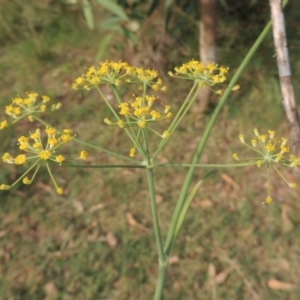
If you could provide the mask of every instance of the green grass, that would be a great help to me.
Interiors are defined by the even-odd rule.
[[[147,189],[147,181],[143,170],[71,169],[56,167],[53,171],[57,180],[67,190],[64,196],[57,195],[46,171],[42,170],[32,186],[22,186],[0,195],[0,299],[26,300],[55,299],[109,300],[152,299],[157,273],[157,256]],[[269,288],[267,283],[271,278],[297,285],[299,280],[299,245],[300,217],[299,190],[291,190],[275,173],[272,180],[273,205],[261,205],[267,194],[267,179],[265,170],[252,167],[239,169],[223,169],[212,174],[201,187],[193,203],[173,251],[173,262],[168,271],[164,299],[261,299],[266,300],[299,299],[300,289],[280,290]],[[0,83],[2,108],[16,95],[35,90],[50,95],[63,103],[63,110],[53,116],[46,116],[47,120],[60,128],[73,127],[78,137],[127,154],[131,146],[121,130],[106,126],[102,121],[109,113],[95,93],[76,92],[71,90],[71,82],[95,61],[99,45],[98,32],[89,32],[81,21],[75,26],[73,16],[53,22],[42,31],[44,46],[39,54],[34,41],[15,30],[16,39],[5,42],[0,60],[0,72],[5,75]],[[273,69],[263,68],[266,57],[258,56],[241,80],[241,89],[232,96],[219,118],[202,158],[203,163],[232,163],[231,154],[237,151],[241,157],[248,153],[237,138],[240,131],[250,138],[252,128],[257,126],[263,131],[274,128],[280,137],[289,133],[281,103],[278,84]],[[159,158],[163,161],[185,162],[190,161],[210,114],[199,119],[197,113],[191,112]],[[165,237],[184,177],[185,169],[155,169],[156,188],[161,202],[158,206],[162,230]],[[14,151],[17,137],[30,131],[30,125],[24,124],[0,132],[1,141],[0,152]],[[161,96],[163,102],[171,102],[173,109],[178,108],[187,89],[185,83],[169,80],[170,89],[167,96]],[[13,182],[21,173],[20,168],[2,164],[0,182]],[[91,162],[99,164],[118,161],[91,150]],[[183,59],[172,50],[170,61],[165,57],[165,65],[175,65]],[[289,180],[299,182],[299,176],[291,169],[281,171]],[[105,58],[119,60],[122,55],[111,47]],[[224,276],[219,283],[210,282],[209,271]],[[198,169],[195,174],[194,184],[210,170]],[[74,144],[74,148],[66,148],[67,153],[74,155],[83,148]],[[292,61],[296,77],[300,72],[299,64]],[[224,49],[224,60],[229,60],[229,49]],[[236,59],[231,65],[237,66]],[[133,226],[132,217],[137,225]]]

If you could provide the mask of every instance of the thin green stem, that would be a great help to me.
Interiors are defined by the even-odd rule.
[[[193,158],[192,165],[189,169],[184,183],[177,203],[173,215],[170,226],[165,243],[164,251],[168,257],[171,252],[174,241],[174,234],[178,220],[188,192],[194,173],[196,167],[194,166],[199,160],[202,155],[204,149],[211,133],[213,127],[220,113],[230,94],[232,89],[237,82],[252,57],[270,30],[271,28],[271,22],[269,22],[264,29],[256,41],[247,54],[239,67],[230,82],[215,110],[211,117]]]
[[[60,165],[64,166],[76,168],[137,168],[144,169],[147,167],[143,165],[121,165],[115,164],[111,165],[107,164],[101,165],[88,165],[76,164],[72,164],[65,162],[64,162]],[[56,164],[58,164],[57,162]]]
[[[136,145],[136,146],[143,157],[145,157],[145,154],[142,147],[141,146],[137,138],[138,137],[134,135],[135,133],[135,131],[131,129],[131,134],[129,131],[125,126],[124,129],[126,133],[134,145]],[[120,118],[116,111],[114,109],[110,104],[106,97],[105,96],[102,92],[97,86],[96,88],[97,90],[103,99],[114,115],[119,122]],[[127,117],[126,120],[128,121]]]
[[[111,105],[108,100],[99,87],[96,86],[96,89],[111,111],[118,121],[120,119],[117,113],[113,107]]]
[[[201,86],[195,91],[196,88],[198,84],[194,82],[194,84],[188,95],[181,106],[175,117],[169,127],[167,131],[171,132],[170,133],[169,136],[161,140],[161,141],[158,146],[158,147],[153,156],[153,161],[155,161],[155,160],[166,144],[174,131],[177,127],[182,119],[185,115],[190,107],[194,101],[201,88]]]
[[[182,114],[182,113],[187,105],[190,101],[190,97],[191,99],[193,94],[195,95],[195,88],[196,88],[198,84],[195,81],[194,84],[186,98],[182,104],[174,119],[173,119],[171,124],[170,125],[168,130],[172,130],[178,122],[178,120]]]
[[[113,91],[117,100],[120,105],[122,101],[121,102],[121,98],[115,86],[112,86]],[[134,128],[135,127],[130,126],[130,128],[132,135],[136,138],[136,142],[139,143],[137,133]],[[129,123],[130,121],[127,115],[125,115],[126,122]]]
[[[125,156],[121,154],[117,153],[114,152],[98,146],[96,146],[90,143],[82,141],[79,139],[74,137],[72,140],[77,142],[78,143],[93,149],[106,153],[110,155],[121,159],[126,160],[130,162],[137,163],[138,161],[138,160]],[[33,115],[33,118],[42,124],[46,126],[50,126],[52,125],[44,121],[35,115]],[[60,133],[62,132],[58,130],[59,134]]]
[[[10,188],[14,186],[15,185],[20,181],[34,168],[40,161],[41,160],[37,160],[32,166],[29,166],[31,167],[19,177],[10,187]]]
[[[152,168],[147,168],[147,176],[149,189],[150,195],[151,206],[152,212],[153,224],[156,241],[159,257],[159,261],[160,263],[164,261],[165,259],[165,255],[164,255],[160,229],[159,222],[157,207],[155,193],[154,177]]]
[[[229,164],[195,164],[181,163],[175,164],[177,163],[163,164],[154,164],[153,167],[193,167],[198,168],[196,167],[209,168],[228,168],[243,167],[247,166],[256,165],[257,163],[252,161],[250,162],[241,163]]]
[[[160,262],[159,266],[159,270],[158,275],[156,287],[154,298],[154,300],[160,300],[162,299],[163,291],[166,275],[167,270],[169,261],[168,260],[164,260],[166,261]]]

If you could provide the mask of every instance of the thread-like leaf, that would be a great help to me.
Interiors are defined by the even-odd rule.
[[[89,29],[93,30],[94,28],[94,22],[92,9],[91,5],[88,0],[83,0],[82,4],[83,6],[83,11],[86,22]]]
[[[98,3],[102,6],[108,10],[112,13],[118,16],[120,19],[125,20],[129,20],[128,16],[127,15],[123,9],[122,7],[112,0],[97,0]]]

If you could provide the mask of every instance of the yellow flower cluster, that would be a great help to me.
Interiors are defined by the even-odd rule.
[[[114,123],[107,118],[104,119],[104,122],[109,125],[117,125],[122,128],[136,125],[139,129],[147,127],[152,131],[158,135],[163,138],[167,137],[170,134],[166,130],[162,135],[158,133],[152,129],[148,127],[149,123],[172,118],[172,114],[170,111],[171,106],[162,104],[164,107],[164,111],[160,112],[152,108],[158,97],[146,95],[145,97],[135,97],[134,101],[124,102],[120,103],[119,108],[120,108],[119,113],[120,115],[125,117],[125,120],[120,119]],[[135,153],[132,147],[130,154],[131,157],[134,157]]]
[[[203,87],[206,86],[212,86],[223,83],[226,79],[226,75],[228,72],[229,68],[223,67],[218,67],[218,65],[213,63],[208,63],[205,67],[201,61],[192,60],[189,62],[184,64],[180,67],[175,68],[176,73],[169,72],[169,76],[176,77],[191,80],[196,82]],[[217,93],[221,94],[221,91],[217,91]]]
[[[12,103],[5,108],[5,113],[11,117],[15,119],[13,123],[17,122],[17,121],[26,116],[28,116],[29,120],[33,122],[33,114],[43,112],[47,110],[48,103],[50,102],[50,97],[46,96],[41,96],[41,99],[38,99],[40,94],[36,93],[27,93],[26,98],[17,97],[12,100]],[[9,125],[7,121],[5,120],[0,122],[0,130],[3,129]],[[52,104],[51,109],[52,111],[59,109],[62,103]]]
[[[109,84],[117,86],[123,82],[144,84],[150,87],[155,90],[166,90],[166,86],[163,85],[162,81],[159,77],[157,71],[148,69],[138,68],[133,67],[128,64],[124,62],[120,62],[106,61],[107,62],[100,63],[100,67],[90,67],[86,73],[76,79],[72,86],[73,89],[84,89],[89,90],[102,84]]]
[[[247,144],[243,135],[243,134],[238,135],[241,143],[251,149],[260,156],[256,158],[247,159],[256,163],[257,167],[262,167],[264,164],[267,168],[268,174],[268,196],[265,202],[267,203],[271,203],[272,199],[270,195],[270,173],[269,171],[271,165],[280,176],[292,189],[297,187],[296,183],[289,183],[277,168],[276,165],[278,163],[289,167],[293,167],[300,166],[300,158],[299,158],[292,154],[289,154],[291,150],[287,147],[288,139],[284,137],[280,138],[275,138],[275,132],[271,130],[268,130],[268,134],[260,134],[258,129],[254,128],[254,137],[251,141],[251,144]],[[233,157],[236,161],[240,161],[239,156],[234,152]]]
[[[25,173],[16,181],[11,185],[6,185],[4,184],[0,185],[0,190],[8,190],[18,182],[22,180],[24,184],[31,184],[35,177],[40,167],[45,162],[51,178],[55,186],[58,193],[61,194],[63,193],[63,189],[58,187],[49,167],[48,161],[53,161],[61,165],[65,158],[62,154],[57,155],[56,150],[65,144],[71,141],[73,137],[72,130],[68,129],[64,129],[62,133],[58,133],[56,129],[52,127],[47,127],[45,131],[47,135],[47,141],[45,147],[41,137],[41,130],[39,129],[32,133],[28,136],[23,136],[19,137],[18,141],[19,149],[25,152],[31,156],[27,156],[26,154],[21,154],[15,157],[15,158],[11,155],[9,153],[5,153],[2,158],[3,162],[10,164],[22,165],[28,162],[34,162]],[[80,155],[79,159],[86,159],[88,155],[87,151],[82,151]],[[27,176],[26,176],[34,167],[35,169],[34,173],[31,179]]]

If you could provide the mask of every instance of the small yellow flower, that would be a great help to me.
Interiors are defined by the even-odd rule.
[[[247,144],[243,135],[241,133],[239,136],[240,141],[246,146],[255,152],[256,156],[259,154],[261,158],[257,160],[258,159],[252,158],[247,160],[251,162],[248,164],[255,164],[259,167],[265,166],[268,170],[267,174],[268,176],[268,188],[270,189],[271,184],[270,183],[270,173],[269,169],[272,167],[288,185],[292,188],[296,188],[298,184],[294,183],[289,183],[284,177],[279,170],[276,165],[279,164],[289,167],[299,166],[300,162],[300,158],[292,154],[288,157],[286,157],[290,150],[287,144],[288,140],[287,138],[275,139],[275,131],[271,130],[268,130],[268,135],[260,134],[257,128],[253,129],[255,137],[251,141],[251,145]],[[272,199],[269,195],[265,203],[272,203]],[[270,191],[269,189],[268,194],[270,195]],[[232,156],[235,158],[235,154]]]
[[[273,199],[269,196],[268,196],[265,201],[265,202],[269,204],[273,202]]]
[[[135,157],[136,152],[136,148],[132,148],[131,147],[129,156],[131,157]]]
[[[258,160],[256,163],[257,167],[261,167],[263,163],[263,161],[262,160]]]
[[[11,186],[9,185],[1,184],[0,186],[0,190],[9,190]]]
[[[240,142],[244,144],[245,142],[245,140],[243,134],[240,134],[239,136]]]
[[[40,158],[44,160],[48,160],[51,156],[51,152],[48,150],[41,150],[39,153]]]
[[[162,133],[162,138],[165,138],[169,136],[170,134],[170,132],[168,131],[164,131],[163,135]]]
[[[0,123],[0,130],[1,130],[8,126],[8,124],[6,120],[5,120],[1,122]]]
[[[13,158],[9,153],[5,153],[2,158],[3,162],[7,163],[12,164],[14,163],[14,159]]]
[[[113,123],[107,118],[105,118],[104,121],[106,124],[111,125]]]
[[[232,157],[237,161],[241,160],[240,159],[239,156],[235,153],[233,153]]]
[[[23,184],[30,185],[32,181],[31,181],[27,176],[23,178]]]
[[[57,190],[56,190],[58,194],[62,195],[64,192],[65,191],[61,188],[57,188]]]
[[[12,123],[13,124],[18,121],[24,117],[28,117],[28,118],[31,123],[34,119],[34,113],[40,113],[45,111],[49,108],[47,106],[50,99],[48,96],[41,96],[42,100],[37,93],[27,93],[25,97],[23,98],[18,96],[12,100],[11,104],[6,106],[5,113],[11,117],[15,119]],[[2,129],[8,126],[4,123],[0,123],[0,129]],[[54,104],[51,106],[55,106],[58,104]]]
[[[292,188],[297,188],[297,184],[295,183],[289,183],[289,186]]]
[[[229,69],[225,67],[219,67],[214,63],[209,63],[205,66],[202,62],[193,60],[184,64],[180,67],[175,68],[176,73],[175,76],[172,72],[168,72],[170,76],[176,77],[184,79],[192,80],[197,83],[202,87],[207,86],[212,86],[223,83],[226,79],[226,75]],[[222,94],[222,90],[219,90],[215,93]]]
[[[240,89],[240,85],[238,84],[237,84],[230,90],[235,91],[237,90]]]
[[[39,128],[34,131],[36,132],[30,133],[30,137],[26,136],[22,136],[18,138],[19,146],[20,149],[27,152],[28,157],[24,154],[19,154],[16,158],[12,157],[9,153],[5,153],[2,158],[3,162],[11,164],[21,165],[27,162],[33,162],[33,165],[18,179],[10,186],[6,185],[2,185],[2,190],[11,188],[13,186],[18,182],[22,180],[24,184],[31,184],[33,181],[36,174],[42,164],[45,164],[52,180],[58,192],[62,195],[63,190],[57,186],[55,179],[51,171],[49,161],[53,161],[58,163],[61,165],[66,158],[60,154],[56,154],[58,148],[59,148],[72,138],[71,134],[73,130],[67,129],[63,130],[63,133],[59,133],[54,127],[48,127],[44,130],[47,134],[47,144],[44,146],[43,139],[41,136],[41,131]],[[33,167],[35,167],[35,172],[31,179],[26,176]],[[85,159],[88,155],[86,151],[82,151],[80,159]],[[26,102],[33,101],[34,94],[29,96]]]
[[[86,160],[89,155],[90,154],[86,151],[82,151],[81,150],[79,159]]]
[[[50,97],[48,96],[42,96],[43,102],[46,103],[50,101]]]
[[[145,120],[139,120],[138,123],[137,123],[140,128],[144,128],[146,125],[147,121]]]
[[[255,138],[251,140],[251,143],[254,148],[258,147],[257,146],[257,138],[256,140]]]
[[[62,155],[59,155],[55,157],[56,162],[58,162],[61,166],[61,164],[65,159],[66,158]]]
[[[20,165],[24,164],[26,161],[26,155],[24,154],[20,154],[22,155],[18,155],[15,159],[15,164]]]
[[[120,120],[116,123],[118,124],[120,128],[124,128],[124,121]]]

